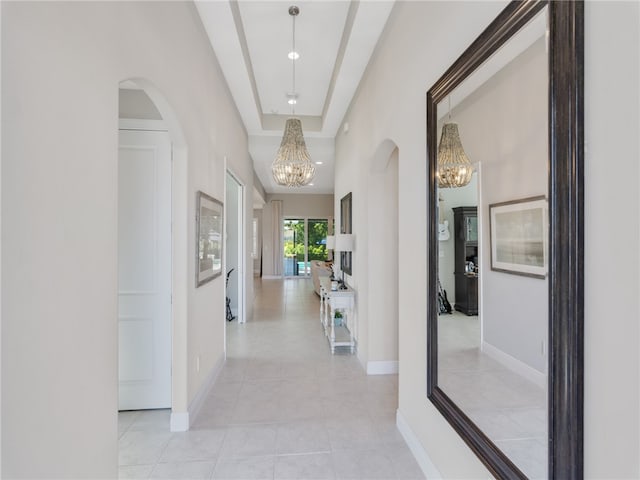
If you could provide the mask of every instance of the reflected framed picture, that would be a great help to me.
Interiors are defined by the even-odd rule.
[[[341,199],[340,218],[340,233],[345,234],[352,234],[352,193],[350,192]],[[352,275],[352,252],[341,252],[341,262],[340,267],[343,272],[349,275]]]
[[[196,202],[196,239],[197,243],[196,248],[196,288],[214,279],[222,273],[223,231],[223,203],[198,190]]]
[[[512,274],[538,278],[545,278],[548,270],[548,206],[546,197],[538,196],[489,205],[490,225],[491,270]]]

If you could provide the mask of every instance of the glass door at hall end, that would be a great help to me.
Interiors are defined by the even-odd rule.
[[[327,252],[326,249],[326,240],[328,225],[328,219],[301,219],[289,218],[283,220],[284,236],[283,269],[285,277],[305,277],[310,275],[310,260],[325,260]]]

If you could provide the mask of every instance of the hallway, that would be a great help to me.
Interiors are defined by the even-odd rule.
[[[333,357],[319,321],[319,300],[309,279],[255,280],[255,318],[242,326],[233,321],[227,325],[227,361],[190,431],[182,433],[167,433],[169,411],[126,412],[120,413],[120,478],[209,479],[420,479],[424,476],[395,426],[395,414],[397,406],[397,376],[366,376],[355,355],[337,353]]]

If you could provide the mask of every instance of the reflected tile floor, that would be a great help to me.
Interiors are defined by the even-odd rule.
[[[480,350],[480,329],[478,317],[456,313],[439,316],[439,365],[438,380],[441,387],[464,411],[485,434],[531,479],[546,479],[547,453],[547,422],[546,393],[544,389],[510,370]]]
[[[147,479],[271,479],[275,480],[334,479],[424,479],[423,474],[395,426],[397,403],[397,375],[366,376],[355,355],[339,352],[332,356],[320,323],[318,298],[309,279],[255,280],[254,319],[243,325],[232,322],[227,325],[227,361],[189,432],[175,433],[168,432],[169,410],[121,412],[119,416],[120,448],[120,478]]]

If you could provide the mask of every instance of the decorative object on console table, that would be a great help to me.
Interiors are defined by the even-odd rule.
[[[336,250],[341,252],[343,260],[348,252],[349,256],[353,250],[354,243],[354,239],[352,234],[340,234],[336,236]],[[341,266],[342,274],[342,284],[341,289],[346,289],[344,278],[345,272],[349,274],[352,272],[351,268],[347,271],[344,264],[342,262]]]
[[[325,277],[333,277],[333,272],[331,266],[327,265],[324,261],[318,260],[310,260],[311,277],[315,292],[320,296],[321,295],[320,282],[320,278]]]
[[[221,274],[222,270],[222,259],[223,209],[223,203],[198,190],[196,202],[197,207],[196,222],[196,288],[212,280]]]
[[[478,263],[478,241],[477,218],[477,207],[473,206],[454,207],[455,252],[454,256],[455,294],[455,309],[467,315],[478,315],[478,276],[475,267]],[[470,267],[472,263],[474,267]]]

